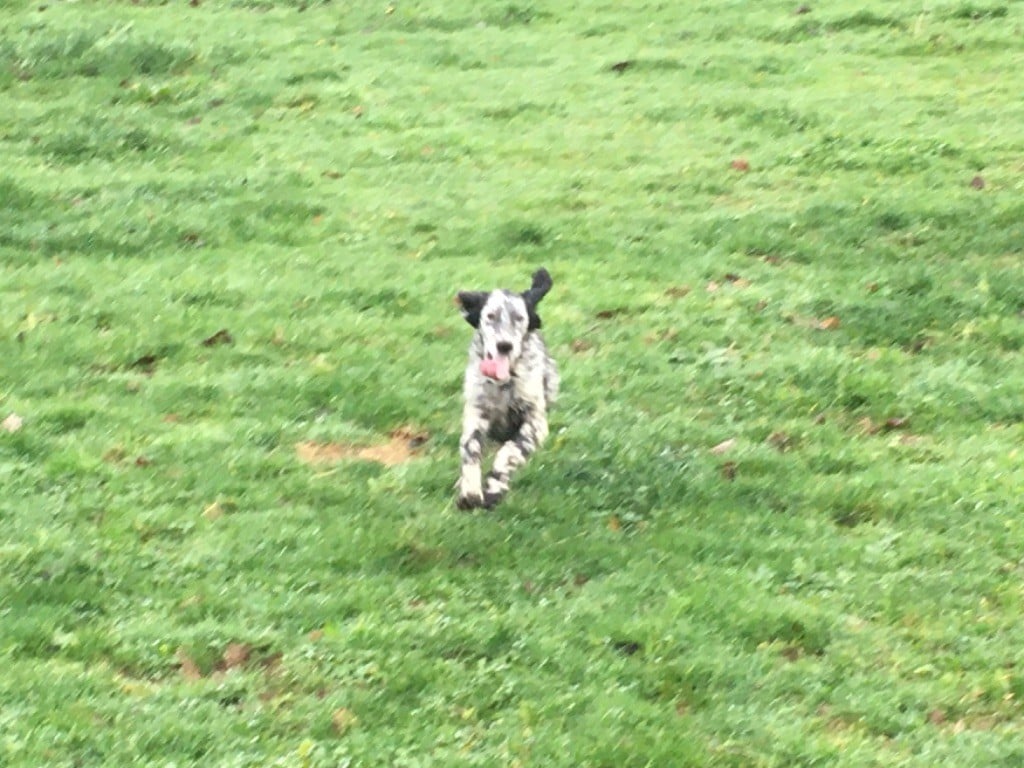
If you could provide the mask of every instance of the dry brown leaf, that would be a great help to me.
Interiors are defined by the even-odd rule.
[[[346,707],[342,707],[334,711],[331,718],[332,726],[334,730],[338,735],[342,735],[351,729],[358,721],[354,712]]]
[[[793,439],[789,434],[781,431],[775,431],[767,438],[767,442],[773,447],[781,452],[785,451],[792,447]]]
[[[613,515],[609,518],[607,522],[607,529],[613,532],[617,532],[621,531],[622,527],[621,523],[618,517]]]
[[[738,441],[734,438],[730,438],[723,441],[708,450],[714,455],[722,455],[732,450],[736,445]]]
[[[666,291],[666,295],[672,298],[683,298],[691,292],[690,286],[686,285],[681,285],[679,286],[673,286]]]
[[[857,424],[862,433],[872,435],[876,434],[880,428],[870,417],[864,417],[857,421]]]
[[[839,317],[835,316],[831,316],[819,321],[816,326],[818,330],[827,330],[829,331],[838,329],[841,325],[841,321]]]
[[[229,345],[234,343],[233,335],[226,329],[221,329],[201,342],[201,346],[209,347],[221,345]]]
[[[909,426],[909,419],[905,417],[891,417],[886,420],[883,425],[883,428],[887,431],[902,429]]]
[[[735,158],[731,163],[731,169],[741,172],[746,172],[750,170],[750,166],[749,161],[744,158]]]
[[[723,276],[724,280],[736,287],[741,288],[750,286],[752,282],[736,273],[728,273]]]
[[[730,482],[735,479],[737,472],[737,462],[729,461],[722,464],[721,470],[723,478]]]
[[[593,345],[591,342],[581,338],[577,338],[572,341],[571,346],[572,352],[579,353],[592,349]]]
[[[711,279],[706,286],[706,292],[711,293],[718,291],[720,287],[719,283]]]
[[[970,185],[971,187],[978,190],[984,189],[985,185],[985,181],[983,177],[979,175],[977,175],[972,178]]]
[[[933,709],[928,715],[928,721],[934,725],[941,725],[946,722],[946,714],[940,709]]]
[[[309,632],[307,636],[311,642],[317,642],[324,637],[324,629],[314,629]]]
[[[0,428],[9,433],[14,433],[21,429],[23,425],[23,421],[21,417],[12,412],[0,424]]]

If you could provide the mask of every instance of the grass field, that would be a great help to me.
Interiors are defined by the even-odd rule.
[[[1024,766],[1024,368],[1024,99],[1024,2],[970,2],[554,2],[73,2],[5,0],[0,10],[0,764],[36,766],[987,766]],[[457,288],[523,287],[542,264],[556,280],[542,315],[564,382],[550,437],[496,513],[464,514],[453,507],[467,327],[451,302]]]

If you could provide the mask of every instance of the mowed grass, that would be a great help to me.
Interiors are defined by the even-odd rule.
[[[1024,765],[1024,523],[1020,516],[1024,318],[1024,110],[1017,73],[1024,58],[1024,2],[853,3],[451,2],[115,4],[7,1],[0,12],[0,612],[0,764],[15,766],[143,765],[904,766]],[[541,264],[556,280],[541,314],[565,384],[549,442],[520,474],[505,505],[490,515],[454,510],[462,370],[469,331],[450,301],[457,288],[523,287]],[[417,433],[414,457],[387,466],[355,454]],[[309,443],[335,461],[310,464]]]

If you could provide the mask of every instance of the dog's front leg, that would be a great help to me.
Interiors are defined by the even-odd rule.
[[[505,442],[497,452],[492,470],[488,475],[483,495],[483,507],[490,509],[499,503],[509,490],[510,479],[513,472],[524,464],[528,458],[543,442],[548,434],[548,426],[546,414],[536,409],[528,417],[515,437]]]
[[[481,459],[485,437],[489,423],[476,407],[467,404],[464,414],[463,429],[460,446],[461,469],[457,505],[459,509],[467,510],[483,506],[484,502],[481,477]]]

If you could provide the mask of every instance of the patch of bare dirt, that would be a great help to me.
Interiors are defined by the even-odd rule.
[[[300,461],[313,465],[327,465],[349,460],[372,461],[389,467],[404,463],[416,457],[419,449],[429,438],[429,434],[408,426],[403,426],[391,432],[386,443],[367,446],[336,442],[303,441],[295,445],[296,453]]]

